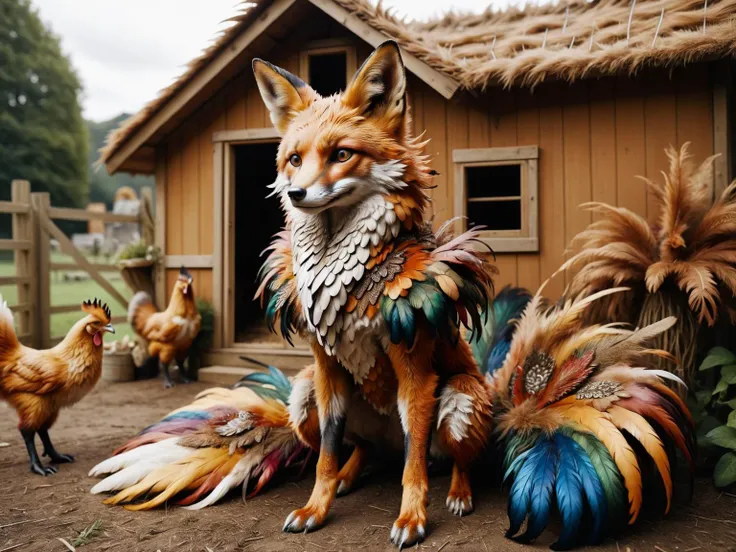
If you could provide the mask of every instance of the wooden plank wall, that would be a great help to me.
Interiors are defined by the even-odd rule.
[[[461,148],[536,145],[540,147],[539,181],[540,253],[498,254],[496,263],[499,269],[498,287],[509,284],[535,289],[558,268],[573,237],[593,220],[592,214],[579,208],[581,202],[600,201],[624,206],[655,220],[658,210],[655,199],[637,175],[658,179],[667,166],[664,147],[691,141],[694,158],[699,161],[713,153],[712,101],[706,65],[701,65],[671,72],[653,72],[634,79],[618,78],[586,81],[572,85],[558,83],[541,86],[531,94],[526,91],[489,90],[482,99],[468,98],[448,103],[417,78],[410,78],[410,93],[415,132],[424,130],[430,141],[428,151],[434,158],[434,168],[439,171],[433,196],[433,210],[437,225],[452,216],[453,190],[451,158],[453,150]],[[545,293],[551,297],[558,297],[564,289],[565,278],[560,276],[549,283]]]
[[[449,103],[417,78],[410,77],[409,88],[414,130],[418,133],[425,130],[434,167],[440,174],[432,191],[434,223],[439,224],[453,216],[452,150],[460,148],[535,145],[540,147],[539,204],[540,252],[535,254],[498,254],[498,287],[509,283],[533,289],[554,272],[573,236],[593,220],[591,214],[579,209],[580,202],[603,201],[626,206],[653,219],[658,211],[654,199],[636,175],[659,178],[659,172],[667,167],[664,147],[690,140],[696,161],[713,153],[712,103],[706,65],[672,71],[649,73],[633,80],[623,78],[585,81],[571,86],[561,83],[540,86],[535,92],[492,89],[480,98],[466,97]],[[170,255],[209,255],[213,253],[213,158],[212,133],[218,130],[269,127],[270,122],[248,67],[171,135],[166,144],[166,253]],[[210,268],[193,270],[198,295],[211,299],[213,286]],[[298,51],[272,55],[269,60],[297,73]],[[564,277],[551,281],[545,294],[556,298],[564,288]],[[363,45],[357,47],[359,65],[370,52],[370,47]],[[167,290],[171,289],[177,271],[171,268],[167,274]]]

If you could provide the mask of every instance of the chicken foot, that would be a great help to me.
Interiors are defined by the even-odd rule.
[[[169,372],[169,363],[160,362],[160,368],[163,373],[164,381],[164,388],[167,389],[171,388],[175,385],[171,379]]]
[[[26,445],[30,461],[30,471],[37,474],[45,476],[54,474],[57,472],[57,468],[53,466],[44,467],[41,462],[36,449],[35,442],[35,431],[21,429],[20,431]]]
[[[67,454],[62,454],[57,451],[51,441],[47,429],[38,430],[38,434],[44,447],[44,451],[43,456],[49,458],[54,464],[71,463],[75,461],[74,456]]]

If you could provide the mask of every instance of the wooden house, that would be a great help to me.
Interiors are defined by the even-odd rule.
[[[251,74],[251,58],[262,57],[293,72],[325,95],[340,90],[374,47],[390,37],[399,41],[410,78],[408,91],[415,133],[426,132],[434,167],[439,173],[432,195],[435,224],[459,215],[488,228],[484,237],[497,253],[498,286],[509,283],[534,289],[558,267],[573,236],[591,222],[592,215],[578,206],[589,201],[606,201],[654,217],[658,206],[637,175],[657,178],[666,165],[664,147],[690,141],[697,161],[719,152],[712,190],[722,190],[733,174],[732,56],[736,50],[736,2],[725,0],[606,0],[573,2],[468,15],[450,15],[430,22],[404,22],[366,0],[264,0],[246,4],[235,20],[172,85],[111,134],[101,156],[108,170],[156,175],[156,239],[166,254],[165,269],[158,275],[158,301],[165,302],[179,266],[187,265],[195,277],[198,294],[212,301],[216,310],[216,340],[210,357],[213,362],[237,364],[239,354],[279,356],[282,363],[302,364],[309,355],[305,347],[290,348],[265,331],[259,305],[252,301],[261,252],[283,222],[277,200],[264,198],[274,177],[277,139]],[[555,297],[564,287],[563,277],[551,282],[547,294]]]

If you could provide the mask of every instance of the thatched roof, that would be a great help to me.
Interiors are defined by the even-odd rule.
[[[364,0],[332,0],[375,29],[397,40],[403,48],[434,69],[457,81],[464,89],[480,89],[493,85],[533,87],[548,79],[578,80],[586,77],[633,73],[645,67],[675,66],[702,60],[736,55],[736,2],[729,0],[602,0],[590,2],[581,0],[497,11],[489,9],[480,14],[452,14],[427,22],[415,22],[399,19],[388,10]],[[271,0],[242,3],[233,25],[219,35],[210,47],[188,65],[186,71],[157,97],[110,135],[100,154],[105,163],[122,143],[171,98],[219,52],[253,21],[252,12]]]

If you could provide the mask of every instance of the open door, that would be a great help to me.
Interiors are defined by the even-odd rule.
[[[265,323],[264,311],[259,302],[253,299],[258,286],[257,276],[263,261],[262,253],[269,244],[273,235],[283,227],[283,216],[277,197],[266,197],[272,190],[266,187],[276,179],[276,159],[278,144],[274,142],[237,145],[233,145],[234,165],[235,200],[234,227],[234,338],[235,343],[280,343],[283,338],[270,332]]]

